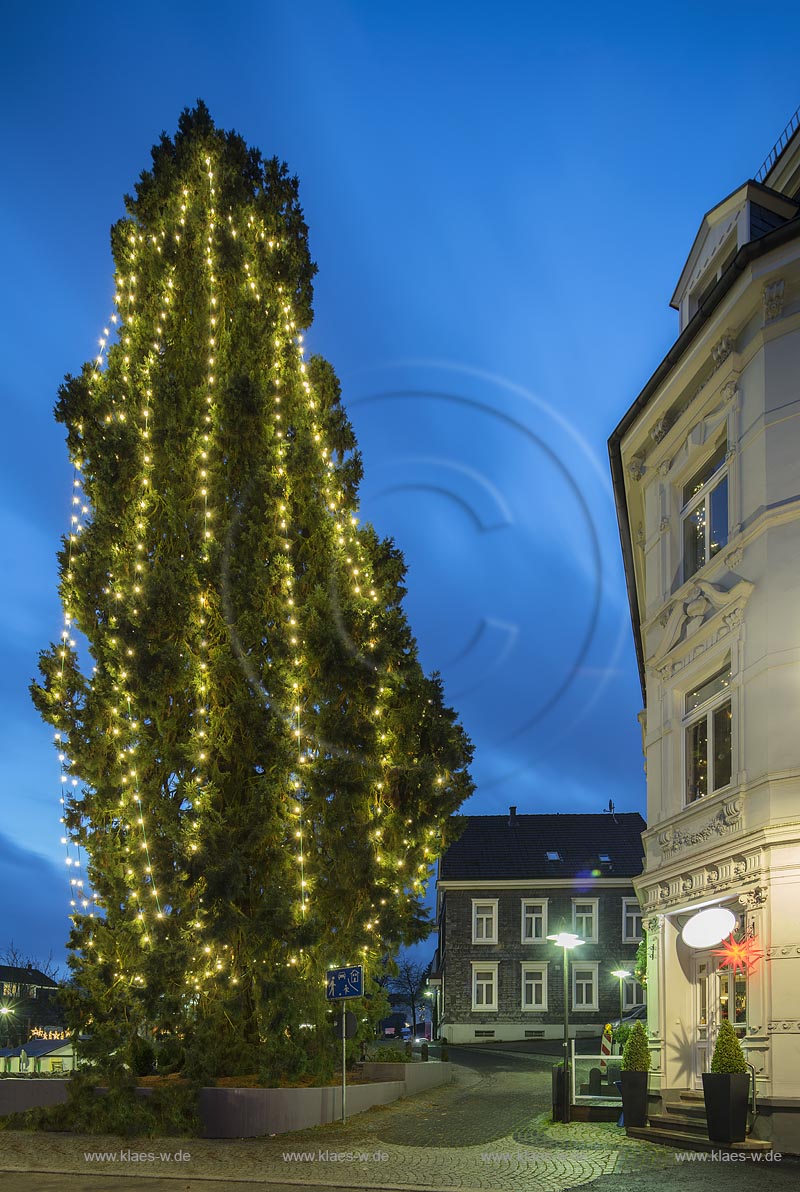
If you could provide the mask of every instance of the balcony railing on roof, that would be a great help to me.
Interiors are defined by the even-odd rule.
[[[768,174],[787,145],[800,124],[800,107],[798,107],[763,163],[755,176],[756,181],[763,183]]]

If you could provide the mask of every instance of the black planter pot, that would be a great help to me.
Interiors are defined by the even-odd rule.
[[[621,1085],[624,1121],[625,1127],[643,1127],[647,1125],[648,1115],[648,1073],[634,1070],[622,1070],[621,1075]]]
[[[718,1073],[710,1072],[702,1074],[706,1118],[709,1139],[715,1142],[732,1143],[745,1141],[746,1133],[750,1078],[750,1073]]]

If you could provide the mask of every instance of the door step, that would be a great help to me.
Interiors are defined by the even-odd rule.
[[[705,1114],[693,1116],[676,1113],[665,1112],[657,1114],[651,1114],[649,1118],[649,1126],[658,1130],[671,1131],[677,1131],[684,1135],[698,1136],[707,1140],[707,1127]]]
[[[674,1127],[666,1128],[652,1126],[646,1127],[627,1127],[626,1132],[629,1137],[682,1149],[707,1152],[722,1151],[753,1153],[760,1153],[772,1150],[772,1142],[765,1140],[747,1139],[743,1142],[727,1144],[710,1141],[707,1136],[683,1130],[679,1124]],[[662,1119],[667,1115],[656,1115]]]

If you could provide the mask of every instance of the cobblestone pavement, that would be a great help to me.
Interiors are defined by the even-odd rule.
[[[373,1189],[455,1189],[492,1192],[565,1192],[599,1181],[603,1192],[649,1192],[703,1182],[703,1192],[715,1186],[710,1166],[677,1165],[674,1152],[630,1139],[613,1124],[554,1124],[549,1121],[550,1066],[525,1059],[460,1053],[455,1083],[386,1107],[378,1107],[347,1122],[274,1138],[238,1140],[143,1140],[0,1132],[1,1192],[129,1192],[146,1186],[147,1192],[219,1192],[238,1184],[268,1186],[271,1192],[298,1188]],[[727,1191],[733,1175],[739,1192],[747,1192],[741,1164],[735,1170],[714,1171]],[[780,1182],[767,1181],[771,1187],[798,1186],[799,1168],[780,1171]],[[116,1159],[90,1159],[101,1152],[116,1152]],[[134,1162],[122,1152],[155,1156]]]

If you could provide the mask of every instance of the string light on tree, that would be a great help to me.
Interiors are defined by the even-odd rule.
[[[70,619],[67,641],[43,653],[34,701],[58,731],[70,793],[65,800],[66,835],[86,850],[103,912],[100,923],[74,914],[70,1027],[81,1034],[103,1021],[102,1053],[124,1064],[143,1036],[178,1042],[193,1073],[223,1074],[234,1064],[257,1065],[263,1039],[271,1040],[275,1064],[309,1046],[308,1022],[324,1026],[324,972],[341,955],[362,958],[368,974],[387,953],[426,934],[425,887],[452,813],[470,792],[468,740],[444,701],[440,680],[423,675],[402,609],[404,566],[399,552],[360,520],[357,498],[361,462],[332,367],[306,349],[314,272],[295,180],[277,160],[265,160],[235,135],[219,132],[202,104],[183,114],[175,139],[163,138],[113,234],[117,339],[105,334],[98,360],[62,386],[57,409],[73,460],[82,462],[81,527],[62,559],[62,597]],[[85,636],[95,669],[83,675],[71,630]]]

